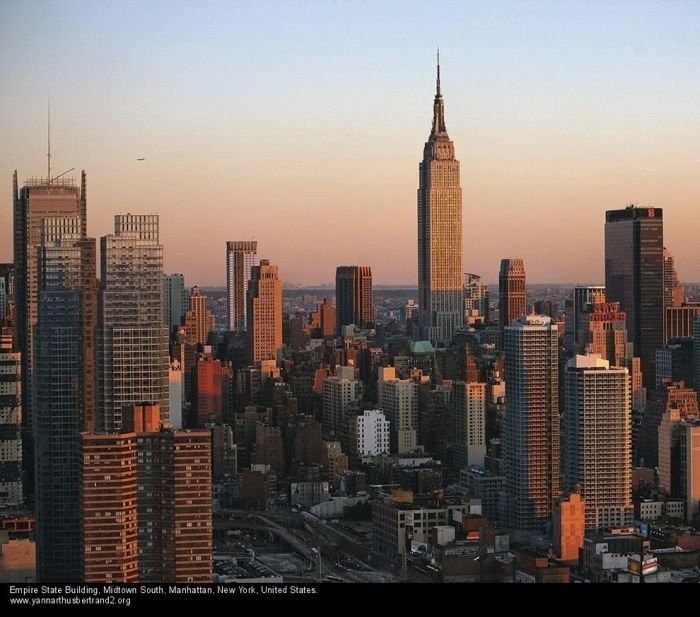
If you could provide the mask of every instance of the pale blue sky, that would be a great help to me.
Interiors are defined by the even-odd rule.
[[[495,280],[500,256],[523,256],[530,281],[602,281],[604,211],[632,201],[665,208],[666,242],[676,257],[681,278],[700,281],[700,190],[697,179],[700,162],[700,2],[41,2],[5,0],[0,6],[0,179],[0,261],[11,260],[11,172],[17,167],[21,178],[45,173],[46,98],[51,93],[55,169],[87,169],[89,234],[98,237],[109,232],[115,211],[160,212],[167,271],[185,272],[189,284],[223,283],[225,240],[257,237],[261,254],[279,264],[282,279],[307,283],[331,281],[336,264],[368,263],[380,283],[416,282],[416,168],[430,127],[435,47],[441,45],[447,125],[461,163],[465,241],[465,269]]]

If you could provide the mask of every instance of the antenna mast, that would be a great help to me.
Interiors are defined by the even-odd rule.
[[[48,144],[47,157],[47,185],[51,183],[51,131],[50,118],[50,98],[49,96],[48,103],[47,131],[47,140]]]

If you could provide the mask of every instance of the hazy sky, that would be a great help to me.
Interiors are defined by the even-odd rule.
[[[500,257],[523,256],[529,281],[603,281],[603,211],[632,202],[664,208],[665,237],[683,281],[700,281],[700,1],[629,1],[401,2],[83,1],[45,2],[6,0],[0,3],[0,231],[0,261],[12,261],[11,173],[17,168],[21,179],[46,173],[46,96],[51,95],[54,170],[88,170],[88,233],[95,238],[111,232],[114,212],[160,213],[166,271],[185,273],[188,284],[224,284],[226,240],[258,239],[260,255],[279,265],[284,282],[331,282],[337,264],[371,264],[376,283],[417,283],[416,199],[418,164],[431,123],[435,48],[440,45],[447,126],[462,167],[465,269],[495,281]]]

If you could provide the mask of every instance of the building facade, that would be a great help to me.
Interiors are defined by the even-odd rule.
[[[208,342],[209,334],[215,331],[215,319],[208,307],[208,297],[202,294],[198,286],[192,287],[188,301],[189,306],[184,320],[186,339],[186,343],[205,346]]]
[[[37,528],[37,576],[41,582],[75,582],[80,580],[78,451],[80,431],[96,429],[95,375],[95,328],[97,323],[96,240],[82,237],[80,217],[52,218],[45,217],[42,222],[42,245],[39,252],[38,320],[34,330],[34,362],[33,385],[35,440],[35,489]]]
[[[396,370],[392,367],[379,367],[379,373],[378,392],[379,406],[384,412],[390,423],[390,446],[392,454],[403,454],[416,450],[418,429],[418,387],[415,382],[407,379],[402,380],[396,378]]]
[[[19,190],[17,171],[13,175],[13,207],[16,331],[19,350],[22,354],[22,374],[23,418],[25,426],[31,431],[33,424],[33,404],[31,391],[33,375],[34,331],[38,318],[39,272],[39,254],[42,242],[43,220],[49,218],[77,217],[79,221],[79,234],[81,238],[86,237],[87,222],[86,201],[86,173],[82,170],[80,187],[70,178],[53,179],[49,168],[48,178],[33,178],[26,180],[24,186]]]
[[[622,528],[632,525],[634,518],[632,499],[631,460],[631,397],[629,375],[626,368],[612,366],[596,354],[585,356],[577,355],[567,363],[565,375],[566,383],[566,409],[562,421],[564,425],[562,451],[563,476],[566,483],[565,489],[573,492],[579,487],[585,503],[585,520],[587,529]]]
[[[184,319],[188,304],[188,297],[183,274],[174,274],[170,275],[163,275],[163,315],[164,323],[168,326],[170,333],[174,329],[184,324]]]
[[[338,367],[335,376],[324,378],[322,389],[323,411],[322,425],[323,435],[327,438],[338,437],[342,429],[344,420],[351,407],[358,402],[361,397],[361,382],[355,379],[355,372],[353,367]]]
[[[501,330],[511,325],[514,320],[526,314],[527,306],[526,283],[526,277],[523,259],[518,258],[506,258],[501,260],[499,274],[499,315]]]
[[[559,497],[559,455],[558,348],[558,329],[550,317],[529,315],[518,319],[504,329],[506,385],[506,410],[504,426],[504,459],[506,482],[507,521],[510,527],[522,530],[542,530],[551,519],[553,500]]]
[[[659,208],[642,208],[630,206],[624,209],[607,211],[605,229],[605,260],[606,294],[608,301],[620,303],[621,309],[627,314],[629,340],[634,344],[634,355],[640,357],[645,386],[653,386],[655,377],[655,351],[663,346],[664,338],[664,269],[663,246],[663,210]]]
[[[374,310],[372,280],[372,274],[370,266],[338,266],[336,270],[336,335],[341,336],[343,326],[353,324],[361,328],[371,327],[374,323]]]
[[[355,427],[354,438],[350,454],[356,457],[373,456],[377,456],[389,453],[389,446],[390,424],[381,410],[365,410],[362,415],[355,416]]]
[[[454,426],[453,458],[455,469],[459,470],[473,466],[483,467],[486,453],[485,423],[486,403],[486,383],[467,383],[459,381],[453,384],[452,399]]]
[[[13,350],[11,329],[0,327],[0,507],[19,507],[24,501],[22,474],[22,439],[21,428],[22,418],[21,385],[21,354]]]
[[[162,320],[163,248],[159,240],[159,215],[115,215],[115,233],[101,238],[101,282],[97,339],[97,392],[99,412],[98,427],[107,432],[118,432],[121,428],[123,410],[144,401],[159,405],[164,423],[169,421],[169,332]]]
[[[270,264],[268,260],[262,259],[260,264],[252,267],[251,277],[248,289],[247,314],[247,335],[249,360],[251,364],[266,360],[276,360],[278,351],[283,346],[282,331],[282,283],[278,275],[278,267]]]
[[[257,246],[257,241],[227,241],[226,246],[226,270],[227,292],[227,321],[229,331],[242,332],[247,331],[247,301],[248,285],[251,278],[253,267],[258,265]]]
[[[434,99],[432,129],[424,148],[422,161],[419,166],[419,185],[417,197],[418,211],[418,289],[421,314],[418,338],[431,341],[435,345],[444,346],[449,344],[455,331],[463,323],[462,288],[462,191],[460,185],[460,163],[455,157],[454,146],[446,130],[444,103],[440,87],[440,66],[438,60],[437,71],[436,94]]]
[[[212,581],[212,534],[211,435],[209,431],[174,431],[162,425],[158,406],[145,405],[125,411],[122,433],[85,433],[81,434],[80,471],[82,526],[80,541],[83,581],[89,583],[141,582],[146,583],[206,583]]]

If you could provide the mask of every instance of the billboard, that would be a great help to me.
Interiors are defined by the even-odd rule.
[[[642,575],[646,576],[657,572],[658,568],[658,563],[657,558],[653,557],[644,560],[641,567]],[[633,573],[639,575],[640,571],[640,562],[638,558],[628,558],[628,570]]]

